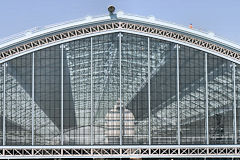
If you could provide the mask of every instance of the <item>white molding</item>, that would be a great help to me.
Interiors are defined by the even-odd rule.
[[[225,157],[231,157],[231,158],[240,156],[240,146],[238,145],[185,145],[156,145],[158,146],[153,145],[149,146],[149,145],[141,146],[10,146],[4,146],[0,147],[0,159],[25,159],[48,158],[108,158],[155,158],[164,157],[175,158],[173,157],[180,158],[191,158],[195,157],[201,158],[212,157],[210,158]]]
[[[104,23],[96,25],[84,27],[58,33],[37,39],[14,47],[4,51],[4,49],[0,54],[0,63],[2,63],[1,59],[7,59],[10,57],[17,55],[21,55],[27,51],[32,51],[35,49],[40,49],[44,46],[49,46],[49,44],[57,45],[56,44],[65,42],[67,40],[74,40],[74,38],[81,37],[88,35],[94,36],[94,35],[99,33],[103,34],[110,31],[116,31],[123,30],[123,32],[136,32],[136,34],[144,34],[149,37],[154,36],[157,38],[163,39],[169,41],[176,41],[175,43],[192,46],[193,48],[197,47],[209,50],[206,52],[213,51],[220,54],[218,55],[224,55],[224,58],[229,57],[236,61],[240,61],[240,52],[236,51],[233,49],[229,49],[215,42],[209,42],[207,39],[206,41],[196,37],[173,31],[170,31],[167,29],[156,28],[148,25],[144,25],[135,23],[119,21],[112,22]]]
[[[148,37],[159,39],[175,43],[190,47],[212,54],[226,59],[238,64],[240,64],[240,62],[238,59],[218,53],[219,52],[214,51],[188,43],[183,42],[157,35],[150,34],[142,32],[132,31],[134,30],[118,29],[113,29],[115,30],[110,30],[98,32],[93,33],[85,35],[80,35],[75,37],[67,38],[69,39],[64,39],[60,41],[57,41],[53,43],[49,43],[45,45],[35,48],[24,51],[18,54],[15,54],[2,59],[0,59],[0,64],[6,62],[10,60],[26,54],[40,50],[46,48],[64,43],[76,40],[90,37],[107,34],[112,33],[120,32],[136,34]]]
[[[125,20],[138,22],[144,24],[149,24],[153,25],[157,27],[162,27],[189,34],[202,37],[204,39],[205,39],[218,42],[233,48],[240,50],[240,45],[225,39],[215,36],[210,32],[209,33],[205,32],[195,29],[191,29],[184,26],[160,20],[157,20],[153,17],[144,17],[136,16],[125,14],[122,12],[118,12],[116,15],[117,18],[110,18],[112,17],[108,15],[97,17],[86,17],[85,19],[79,20],[74,20],[69,22],[65,22],[58,24],[44,27],[40,30],[33,33],[26,31],[25,32],[22,36],[13,40],[0,44],[0,49],[20,42],[36,38],[37,37],[46,35],[55,32],[59,32],[72,28],[88,25],[95,23],[99,23],[114,20]]]

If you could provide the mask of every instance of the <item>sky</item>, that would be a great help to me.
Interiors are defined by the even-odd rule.
[[[16,34],[35,27],[40,27],[72,20],[84,18],[88,16],[92,16],[107,15],[108,13],[107,9],[109,5],[114,5],[116,8],[116,12],[121,11],[128,14],[143,16],[148,17],[153,16],[158,19],[186,26],[192,23],[194,28],[201,29],[205,31],[210,31],[223,38],[234,42],[240,45],[240,0],[2,0],[0,4],[0,39]]]

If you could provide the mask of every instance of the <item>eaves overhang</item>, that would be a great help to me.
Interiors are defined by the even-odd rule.
[[[193,29],[188,28],[178,25],[167,22],[157,20],[153,17],[145,18],[147,17],[141,17],[123,14],[124,13],[120,12],[111,16],[104,16],[93,18],[89,17],[85,18],[87,19],[68,22],[46,27],[42,28],[41,30],[37,30],[30,32],[29,31],[22,34],[15,38],[10,39],[0,43],[0,63],[23,54],[26,53],[47,47],[51,44],[52,45],[62,43],[79,38],[88,36],[120,31],[132,32],[152,37],[156,37],[162,39],[197,48],[206,51],[213,52],[217,55],[227,58],[236,62],[240,62],[240,45],[234,43],[223,39],[218,37],[211,33],[208,33]]]

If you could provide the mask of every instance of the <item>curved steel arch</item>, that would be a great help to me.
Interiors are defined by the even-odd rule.
[[[97,147],[93,146],[76,146],[78,147],[58,146],[47,147],[41,146],[37,147],[33,146],[27,147],[0,147],[0,155],[5,157],[14,158],[22,156],[26,158],[32,158],[33,156],[46,157],[62,157],[75,156],[84,157],[82,156],[97,157],[103,156],[110,157],[114,156],[117,157],[123,157],[129,154],[134,157],[154,157],[165,156],[171,158],[174,156],[187,157],[208,157],[212,156],[219,157],[223,156],[230,157],[237,157],[240,153],[240,149],[239,145],[213,146],[172,146],[168,147],[159,145],[157,146],[118,146],[109,148],[105,146],[101,146]],[[7,55],[0,60],[0,64],[10,59],[44,48],[54,45],[77,39],[115,32],[124,32],[133,33],[145,36],[152,37],[169,41],[199,49],[222,57],[240,63],[239,53],[233,51],[215,44],[196,39],[196,38],[181,34],[147,26],[125,22],[120,22],[115,22],[101,25],[96,28],[97,30],[89,29],[85,30],[82,28],[77,30],[83,32],[78,32],[75,30],[71,35],[70,31],[53,35],[53,37],[49,36],[42,40],[34,40],[38,42],[40,41],[39,45],[33,46],[31,49],[31,42],[21,50],[18,48],[17,52]],[[55,36],[55,35],[60,36],[58,40]]]
[[[186,34],[180,33],[173,31],[169,31],[169,30],[142,24],[123,21],[121,20],[114,22],[106,22],[101,24],[84,27],[79,28],[55,34],[25,43],[1,52],[0,55],[0,64],[11,59],[25,54],[31,52],[54,45],[77,39],[103,34],[114,32],[128,32],[142,35],[152,37],[169,41],[177,43],[198,49],[205,51],[232,61],[236,63],[240,64],[240,53],[236,51],[220,45],[214,43],[207,40],[201,40],[203,39],[193,37]]]

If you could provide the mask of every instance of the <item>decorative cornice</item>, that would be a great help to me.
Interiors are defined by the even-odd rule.
[[[119,21],[121,22],[116,22],[101,24],[85,27],[83,27],[76,29],[59,33],[42,38],[11,48],[0,53],[0,60],[9,57],[13,55],[20,54],[23,52],[40,47],[44,46],[45,45],[63,40],[69,39],[75,37],[92,34],[94,33],[107,31],[112,30],[120,29],[123,30],[128,30],[152,35],[162,37],[173,40],[188,44],[205,49],[216,52],[223,55],[231,58],[238,61],[240,60],[240,53],[231,50],[214,43],[202,40],[195,37],[193,37],[172,31],[170,31],[154,27],[140,24],[136,24],[127,22],[123,22]]]

